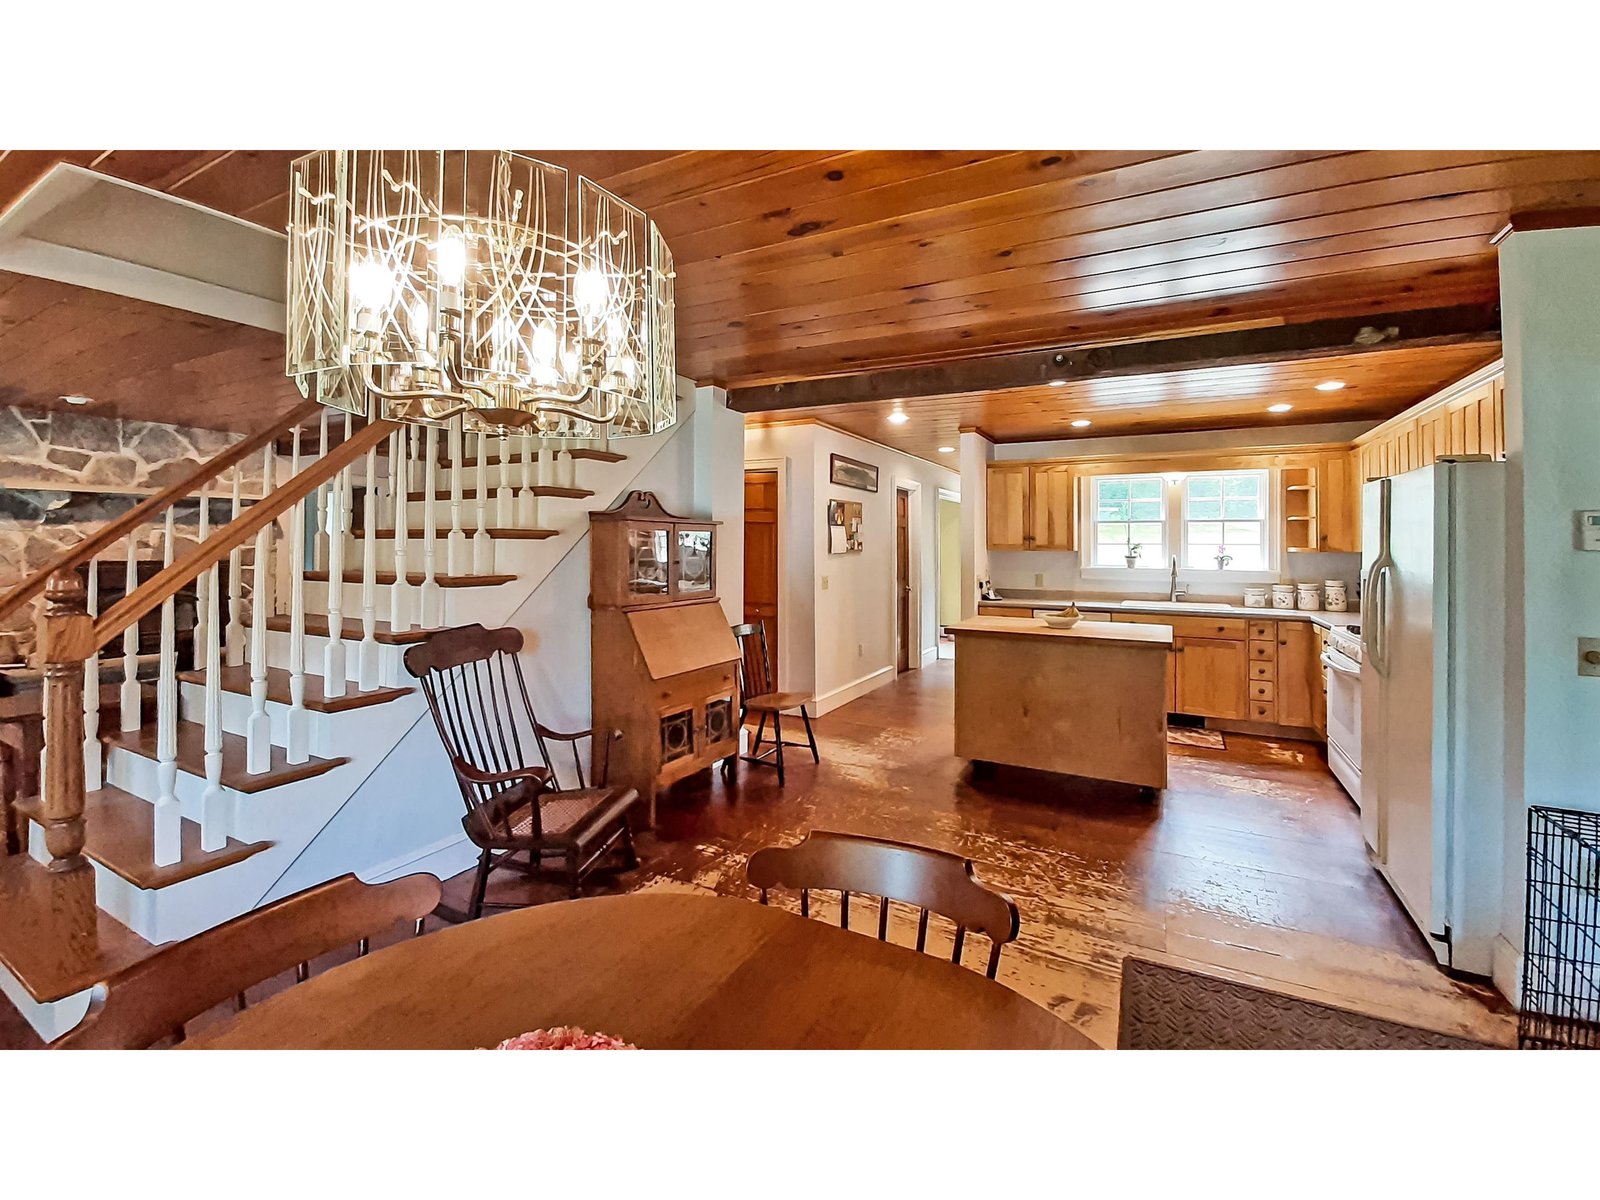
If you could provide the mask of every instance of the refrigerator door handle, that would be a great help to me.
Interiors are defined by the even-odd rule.
[[[1388,674],[1388,574],[1394,568],[1390,550],[1391,508],[1391,481],[1383,478],[1380,482],[1379,529],[1379,548],[1364,582],[1363,603],[1366,613],[1363,623],[1364,654],[1381,677]]]

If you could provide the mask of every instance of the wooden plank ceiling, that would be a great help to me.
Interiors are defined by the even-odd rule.
[[[1600,204],[1600,152],[1362,151],[530,151],[592,177],[644,209],[661,225],[678,260],[679,372],[735,387],[950,360],[996,350],[1162,337],[1333,317],[1495,301],[1498,294],[1496,255],[1489,239],[1513,211]],[[286,212],[287,151],[12,151],[0,157],[0,209],[55,161],[67,159],[279,228]],[[1419,354],[1391,379],[1375,363],[1346,391],[1296,405],[1295,415],[1382,417],[1460,371],[1466,352],[1458,346]],[[1128,420],[1143,430],[1236,423],[1264,392],[1177,403],[1182,381],[1143,380]],[[1007,396],[986,410],[987,431],[1010,441],[1049,432],[1063,398]],[[907,427],[876,426],[881,441],[915,426],[926,406],[930,423],[951,403],[917,400]],[[1097,428],[1114,430],[1113,405],[1097,402]],[[1106,380],[1073,399],[1116,394]],[[1299,366],[1279,381],[1290,388],[1305,374]]]

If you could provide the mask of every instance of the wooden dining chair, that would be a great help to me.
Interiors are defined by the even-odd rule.
[[[920,908],[916,949],[925,952],[930,911],[952,920],[956,927],[952,962],[960,964],[968,928],[986,934],[992,943],[986,973],[988,978],[995,979],[1003,946],[1016,939],[1020,927],[1018,907],[1009,897],[986,888],[975,879],[973,861],[948,852],[882,839],[834,832],[812,831],[797,846],[764,848],[751,855],[747,864],[747,880],[760,891],[760,903],[767,904],[769,888],[786,887],[800,890],[801,915],[809,918],[811,890],[838,890],[841,896],[840,925],[847,929],[851,892],[878,897],[878,940],[887,941],[889,901],[900,901]]]
[[[625,869],[638,867],[631,825],[631,813],[643,804],[636,789],[607,786],[610,748],[622,735],[617,731],[558,732],[537,721],[518,656],[524,644],[520,629],[488,629],[476,624],[442,631],[406,651],[405,667],[419,682],[452,767],[466,808],[462,826],[480,853],[468,915],[475,920],[486,907],[516,907],[484,900],[491,872],[508,867],[539,878],[547,860],[561,861],[572,896],[580,896],[584,879],[616,851]],[[552,742],[571,750],[573,786],[563,785],[550,751]],[[580,743],[589,741],[592,771],[586,771]]]
[[[146,1049],[170,1037],[182,1041],[186,1023],[232,997],[242,1011],[246,989],[294,968],[297,983],[309,977],[311,959],[353,943],[359,956],[368,953],[371,936],[407,920],[419,936],[425,919],[440,904],[440,881],[431,875],[415,874],[382,885],[369,885],[348,874],[244,914],[185,941],[174,943],[94,987],[86,1020],[53,1043],[51,1049]]]
[[[739,726],[743,727],[750,713],[760,713],[760,720],[750,754],[744,757],[747,762],[776,767],[780,788],[784,783],[785,775],[783,751],[785,746],[800,748],[808,746],[815,762],[821,762],[807,707],[815,699],[810,692],[775,690],[775,678],[763,622],[734,625],[732,631],[741,651],[738,673],[741,702]],[[784,741],[782,730],[782,714],[796,710],[800,713],[807,737],[806,743]],[[774,743],[765,755],[760,750],[769,714],[774,725]],[[733,761],[731,756],[723,765],[724,776],[731,776]]]

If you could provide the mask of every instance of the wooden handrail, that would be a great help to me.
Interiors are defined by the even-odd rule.
[[[214,530],[211,536],[114,604],[94,624],[95,645],[102,645],[168,599],[312,491],[384,441],[397,426],[394,422],[372,421],[289,480],[275,488],[236,519]]]
[[[19,585],[0,597],[0,619],[4,618],[43,592],[50,577],[60,571],[76,569],[209,481],[264,447],[288,429],[295,428],[320,410],[320,404],[312,399],[298,406],[283,420],[264,427],[198,466],[185,477],[142,501],[119,519],[62,552]]]

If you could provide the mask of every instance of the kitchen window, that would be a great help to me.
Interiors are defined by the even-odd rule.
[[[1096,476],[1091,481],[1091,565],[1095,567],[1123,567],[1134,546],[1139,546],[1136,566],[1161,567],[1167,560],[1167,483],[1161,475]]]
[[[1082,568],[1090,572],[1123,573],[1132,546],[1140,546],[1135,569],[1166,571],[1174,554],[1187,576],[1199,572],[1219,573],[1218,557],[1228,560],[1219,570],[1232,580],[1269,581],[1277,579],[1279,549],[1273,529],[1273,474],[1268,469],[1185,473],[1093,476],[1085,480],[1085,493],[1079,493],[1086,516],[1081,544],[1088,547]]]

